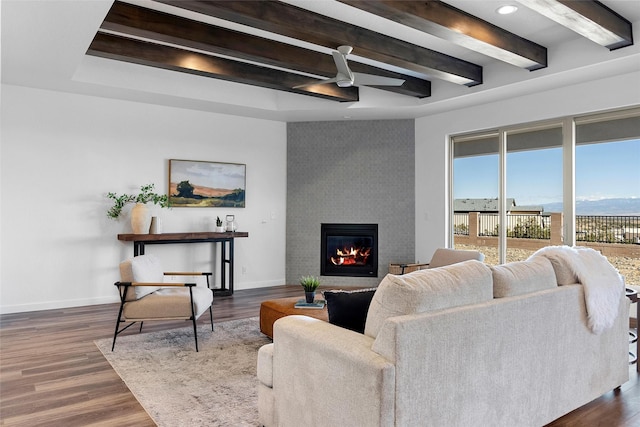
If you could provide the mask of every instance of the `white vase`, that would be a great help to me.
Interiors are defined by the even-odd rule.
[[[149,234],[162,234],[163,232],[162,223],[162,219],[158,217],[152,216],[151,219]]]
[[[150,211],[146,205],[142,203],[136,203],[136,205],[132,208],[131,213],[131,223],[134,234],[148,234],[150,229],[151,219],[151,215]]]

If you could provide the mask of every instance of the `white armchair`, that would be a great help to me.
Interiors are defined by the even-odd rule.
[[[123,261],[120,265],[121,281],[114,283],[118,288],[121,301],[113,339],[112,350],[114,349],[117,335],[139,321],[141,332],[144,320],[191,320],[193,325],[196,351],[198,347],[196,321],[208,308],[211,318],[211,326],[213,331],[212,303],[213,299],[213,293],[209,286],[209,277],[212,273],[192,272],[164,272],[158,258],[153,255],[142,255]],[[207,287],[199,286],[194,283],[174,283],[164,282],[164,276],[207,276]],[[129,322],[121,329],[120,324]]]
[[[444,248],[438,248],[434,253],[430,262],[429,263],[428,268],[435,268],[453,264],[469,260],[477,260],[481,262],[484,261],[485,256],[481,252],[473,250],[463,250]]]

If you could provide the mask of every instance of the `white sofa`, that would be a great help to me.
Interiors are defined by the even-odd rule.
[[[259,403],[260,422],[267,427],[276,426],[542,426],[628,381],[628,322],[629,304],[622,291],[613,326],[597,334],[588,328],[583,286],[579,284],[557,286],[555,265],[542,257],[535,260],[490,267],[474,260],[444,267],[418,271],[401,276],[387,275],[378,286],[370,305],[363,334],[304,316],[287,316],[274,323],[274,342],[261,348],[258,355]]]

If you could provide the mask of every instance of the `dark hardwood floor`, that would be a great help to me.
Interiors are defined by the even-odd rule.
[[[0,319],[0,425],[7,426],[153,426],[154,424],[94,344],[94,340],[112,336],[118,304],[92,306],[2,315]],[[630,367],[630,380],[618,391],[612,391],[549,425],[554,427],[575,426],[640,427],[640,385],[635,367]],[[258,316],[260,302],[269,299],[300,295],[300,287],[296,285],[238,291],[231,297],[215,298],[214,303],[214,322]],[[185,322],[146,322],[144,332],[185,326]],[[205,314],[199,321],[206,324],[209,318]],[[124,334],[137,333],[136,328],[132,328]]]

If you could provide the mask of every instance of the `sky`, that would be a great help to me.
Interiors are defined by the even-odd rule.
[[[245,189],[245,165],[240,164],[193,161],[171,160],[170,171],[170,177],[171,183],[178,183],[182,181],[188,181],[193,185],[203,186],[211,188],[234,189],[240,188]]]
[[[614,198],[640,198],[640,140],[582,145],[576,147],[576,200],[596,200]],[[538,205],[562,201],[562,152],[560,148],[511,153],[507,157],[507,197],[514,198],[517,205]],[[496,198],[498,194],[498,155],[491,155],[456,159],[454,163],[454,198]]]

